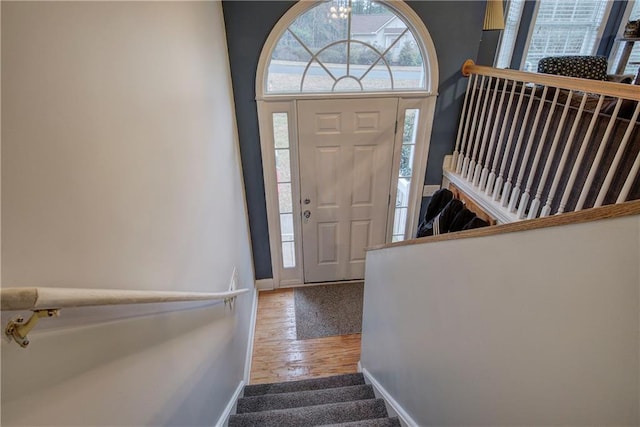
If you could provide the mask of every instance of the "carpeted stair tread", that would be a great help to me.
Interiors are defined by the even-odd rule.
[[[319,427],[401,427],[399,420],[396,416],[392,418],[381,418],[365,420],[344,423],[321,426]]]
[[[315,390],[306,390],[297,392],[281,393],[262,395],[240,398],[237,403],[237,407],[236,411],[238,414],[271,410],[280,409],[301,407],[368,399],[376,399],[372,386],[365,384],[361,385]]]
[[[334,376],[287,382],[264,384],[249,385],[244,387],[244,397],[278,393],[285,393],[309,390],[315,390],[329,388],[333,388],[364,384],[364,376],[360,373],[346,374]]]
[[[387,418],[387,413],[384,400],[380,399],[369,399],[349,402],[335,403],[297,408],[292,408],[232,415],[229,419],[229,427],[251,427],[255,426],[266,427],[297,427],[316,426],[377,418]]]

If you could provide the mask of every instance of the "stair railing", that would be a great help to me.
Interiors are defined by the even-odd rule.
[[[249,292],[249,289],[237,289],[224,292],[212,293],[200,292],[147,291],[129,290],[31,287],[27,288],[6,288],[0,289],[0,305],[2,311],[30,310],[34,312],[26,322],[23,317],[19,316],[9,321],[5,329],[5,334],[10,337],[22,347],[27,347],[30,342],[27,335],[36,325],[40,318],[53,317],[58,316],[61,309],[94,306],[104,306],[134,304],[203,301],[222,301],[232,307],[237,296]]]
[[[453,156],[445,162],[444,179],[453,183],[502,223],[540,217],[637,199],[640,195],[640,86],[478,66],[470,60],[463,65],[462,73],[469,78]]]

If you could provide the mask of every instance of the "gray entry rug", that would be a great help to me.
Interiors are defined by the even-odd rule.
[[[294,295],[297,339],[300,340],[330,336],[361,333],[362,329],[363,295],[364,283],[321,285],[299,288],[295,288]]]

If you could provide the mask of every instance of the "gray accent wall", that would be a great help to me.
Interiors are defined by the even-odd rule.
[[[255,92],[256,71],[260,54],[267,37],[276,23],[295,2],[267,1],[224,1],[223,6],[239,135],[256,279],[272,278],[268,230]],[[440,184],[442,177],[442,163],[445,155],[450,154],[453,150],[466,81],[459,72],[464,60],[477,58],[482,35],[485,1],[407,1],[423,21],[433,40],[437,54],[440,80],[425,184]]]

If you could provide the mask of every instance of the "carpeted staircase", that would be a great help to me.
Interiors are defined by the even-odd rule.
[[[359,373],[297,381],[269,384],[249,385],[244,388],[244,396],[238,400],[236,413],[229,418],[229,427],[270,426],[292,426],[401,427],[398,418],[388,418],[384,400],[375,398],[373,387],[365,384],[363,375]]]

